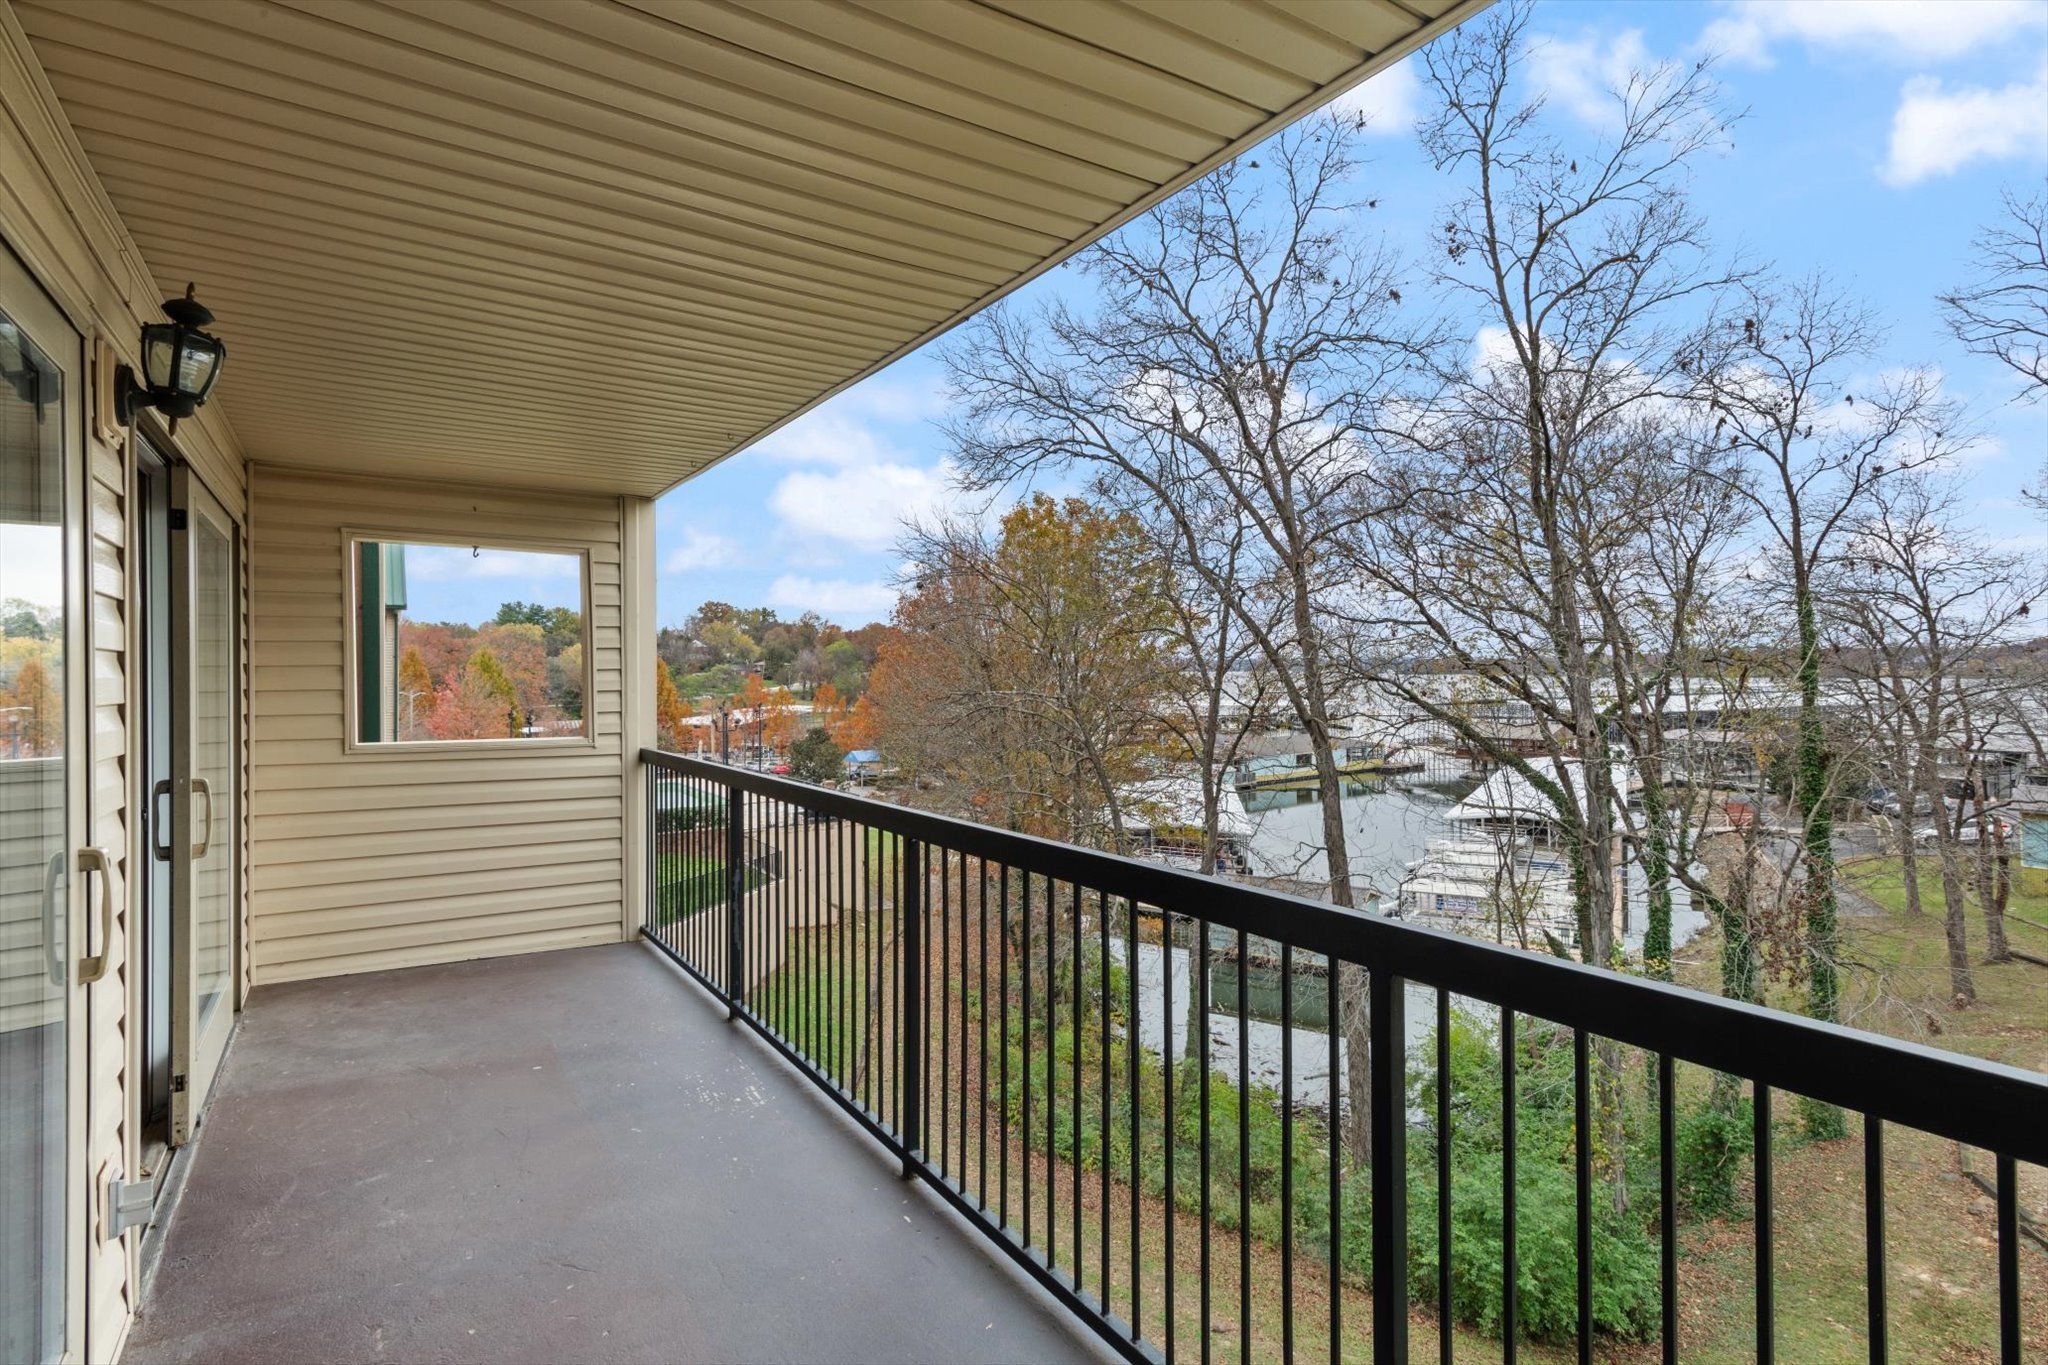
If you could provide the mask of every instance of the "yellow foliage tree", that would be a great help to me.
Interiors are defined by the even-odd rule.
[[[655,662],[656,682],[655,700],[658,745],[667,750],[681,752],[684,748],[684,735],[689,709],[681,697],[666,664],[657,658]]]
[[[40,657],[31,656],[20,664],[10,685],[0,695],[0,707],[5,707],[8,732],[16,737],[21,757],[47,757],[62,754],[64,731],[62,696]]]

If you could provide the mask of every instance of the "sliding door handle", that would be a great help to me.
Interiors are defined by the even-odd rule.
[[[57,889],[64,872],[64,855],[60,852],[51,856],[46,871],[43,907],[43,931],[48,974],[52,984],[61,987],[64,983],[64,956],[61,950],[63,916],[61,908],[63,902]]]
[[[213,826],[214,806],[209,783],[205,779],[195,777],[190,780],[193,794],[205,797],[205,817],[200,838],[193,848],[192,857],[195,861],[205,856],[210,845]]]
[[[170,779],[163,779],[154,784],[151,792],[148,817],[151,834],[151,846],[154,857],[159,861],[169,862],[173,853],[168,839],[169,827],[168,810],[166,806],[163,818],[159,818],[159,806],[171,793],[172,785]]]
[[[78,850],[78,870],[88,878],[96,871],[100,880],[100,954],[81,958],[79,970],[80,984],[92,984],[106,976],[113,924],[112,874],[110,857],[103,847],[87,847]]]

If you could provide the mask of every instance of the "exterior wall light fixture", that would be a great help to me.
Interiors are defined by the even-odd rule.
[[[194,286],[189,284],[185,296],[165,301],[161,308],[170,321],[144,325],[141,338],[143,377],[139,384],[131,368],[122,364],[116,374],[116,399],[119,419],[124,426],[132,426],[137,407],[152,407],[170,418],[173,431],[179,419],[189,417],[205,402],[225,363],[226,345],[203,329],[214,321],[214,315],[194,298]]]

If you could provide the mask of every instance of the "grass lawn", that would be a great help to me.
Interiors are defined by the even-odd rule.
[[[1845,863],[1841,877],[1883,910],[1883,914],[1843,917],[1843,1017],[1856,1026],[2029,1069],[2048,1070],[2048,969],[2022,961],[1985,965],[1983,918],[1972,897],[1967,924],[1978,1004],[1962,1011],[1952,1008],[1938,867],[1922,867],[1923,915],[1906,915],[1903,873],[1897,858],[1878,857]],[[1886,1136],[1889,1325],[1893,1360],[1988,1361],[1996,1359],[1995,1223],[1989,1200],[1966,1172],[1991,1173],[1988,1154],[1961,1152],[1955,1144],[1892,1127]],[[1865,1360],[1860,1123],[1847,1140],[1817,1144],[1805,1141],[1786,1101],[1775,1144],[1777,1337],[1780,1358],[1815,1362]],[[1744,1219],[1690,1228],[1681,1276],[1686,1309],[1685,1358],[1716,1361],[1753,1359],[1753,1227]],[[2007,926],[2012,948],[2048,957],[2048,871],[2016,868]],[[2048,1254],[2028,1242],[2022,1248],[2023,1320],[2029,1356],[2048,1351]],[[1682,981],[1715,990],[1718,944],[1706,934],[1683,950]],[[2048,1175],[2029,1167],[2022,1174],[2022,1203],[2048,1218]],[[1803,1002],[1797,989],[1778,982],[1767,991],[1771,1004],[1797,1011]]]
[[[1898,858],[1859,859],[1844,865],[1841,878],[1889,912],[1881,918],[1843,918],[1846,965],[1845,1013],[1859,1026],[2034,1070],[2048,1070],[2048,968],[2025,962],[1983,966],[1984,921],[1972,895],[1967,920],[1978,1004],[1963,1012],[1951,1008],[1939,867],[1923,863],[1919,871],[1923,913],[1918,919],[1906,915],[1904,877]],[[2016,868],[2005,921],[2011,948],[2048,960],[2048,870]]]
[[[712,906],[724,904],[727,892],[724,860],[692,854],[663,854],[658,857],[656,872],[660,925],[667,925]],[[760,886],[768,879],[759,869],[748,869],[748,890]]]

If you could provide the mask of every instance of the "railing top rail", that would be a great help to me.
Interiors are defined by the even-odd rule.
[[[1287,942],[1303,950],[1361,964],[1373,970],[1736,1075],[2034,1163],[2048,1165],[2048,1076],[1813,1019],[1294,896],[649,748],[640,755],[648,766],[696,777],[1189,917]]]

